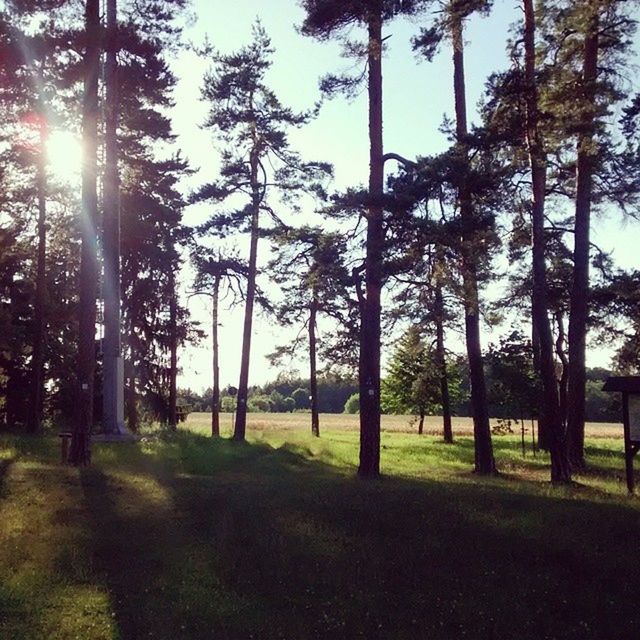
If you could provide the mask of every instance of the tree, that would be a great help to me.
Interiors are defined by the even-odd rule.
[[[36,433],[40,428],[43,413],[46,336],[49,306],[47,271],[47,209],[49,194],[47,163],[47,145],[50,130],[56,119],[59,104],[55,96],[55,88],[60,86],[61,68],[57,33],[53,20],[41,23],[39,32],[35,33],[28,27],[36,10],[28,3],[14,0],[9,3],[10,15],[0,14],[0,47],[2,51],[0,66],[3,80],[0,96],[4,118],[3,145],[7,149],[3,154],[11,166],[7,172],[13,182],[11,191],[20,193],[15,182],[25,180],[24,191],[19,197],[26,209],[30,209],[29,198],[36,202],[37,215],[35,251],[35,266],[30,335],[31,351],[30,355],[27,412],[19,418],[29,433]],[[57,2],[50,8],[56,16]]]
[[[475,471],[480,474],[492,474],[496,471],[491,438],[480,335],[480,319],[479,274],[484,249],[477,233],[480,218],[474,204],[474,188],[470,154],[471,139],[468,126],[464,64],[464,22],[474,12],[488,12],[491,4],[489,0],[452,0],[444,5],[442,16],[431,28],[425,29],[414,42],[414,48],[420,50],[427,59],[432,58],[441,39],[446,35],[451,39],[453,51],[453,80],[455,111],[455,143],[452,153],[457,166],[454,177],[456,183],[460,225],[460,255],[465,321],[465,336],[470,375],[472,412],[474,425]]]
[[[201,247],[197,247],[192,256],[196,271],[195,294],[205,294],[211,297],[212,303],[212,322],[211,327],[213,359],[212,363],[213,383],[211,398],[212,414],[212,437],[220,436],[219,416],[220,410],[219,361],[218,337],[220,292],[223,288],[223,298],[230,294],[233,296],[232,305],[240,301],[242,281],[247,278],[247,266],[239,261],[235,255],[225,256],[221,253]]]
[[[620,77],[628,59],[630,41],[629,36],[635,31],[634,2],[622,2],[618,0],[590,0],[578,3],[561,1],[548,3],[544,14],[546,55],[554,64],[545,90],[545,103],[552,122],[567,143],[556,152],[558,173],[564,173],[560,191],[573,201],[574,219],[570,230],[573,236],[573,263],[568,332],[567,437],[569,463],[578,469],[584,466],[584,447],[585,355],[589,310],[590,266],[593,248],[590,236],[591,211],[606,201],[629,213],[637,202],[638,184],[636,164],[625,154],[626,140],[620,140],[608,115],[623,96],[620,85]]]
[[[359,393],[355,393],[350,396],[345,403],[344,408],[344,413],[350,414],[354,414],[359,413],[360,409]]]
[[[348,297],[347,292],[348,273],[344,265],[345,242],[339,233],[323,233],[319,228],[303,227],[299,229],[290,229],[277,236],[279,254],[270,264],[270,269],[274,275],[274,280],[282,285],[285,297],[277,312],[279,323],[288,325],[301,324],[306,328],[310,371],[309,375],[312,435],[319,437],[320,433],[317,370],[317,321],[320,314],[330,317],[339,324],[344,324],[344,314],[342,301]],[[272,361],[280,361],[285,354],[292,358],[301,340],[302,329],[296,339],[286,346],[277,350],[271,357]]]
[[[306,14],[302,29],[302,33],[321,39],[328,39],[354,24],[365,26],[367,33],[367,42],[365,46],[348,43],[344,49],[357,52],[366,59],[369,115],[370,168],[366,219],[367,223],[366,254],[364,270],[364,292],[361,296],[359,377],[360,391],[360,449],[358,474],[362,477],[374,478],[379,475],[380,463],[380,381],[381,293],[383,281],[383,258],[384,236],[383,215],[384,163],[382,131],[383,121],[382,79],[383,23],[398,13],[414,13],[423,3],[411,0],[400,2],[396,0],[300,0]],[[324,82],[324,89],[330,93],[340,89],[353,92],[359,83],[355,78],[328,76]]]
[[[84,69],[84,89],[82,131],[84,155],[82,169],[81,252],[80,277],[78,369],[78,383],[77,418],[74,426],[68,462],[76,466],[88,465],[90,461],[90,434],[93,421],[93,389],[96,357],[95,338],[97,282],[98,277],[97,246],[98,203],[97,198],[97,157],[99,108],[98,103],[98,86],[100,42],[99,0],[86,0],[86,19]]]
[[[419,416],[418,433],[422,435],[425,415],[434,411],[440,400],[440,386],[439,371],[434,352],[428,347],[423,338],[419,327],[411,326],[400,339],[389,364],[387,376],[382,380],[382,407],[385,412],[398,413],[415,413]]]
[[[466,139],[468,133],[467,126],[466,97],[464,72],[463,21],[474,7],[463,7],[462,13],[454,3],[451,7],[450,20],[450,29],[453,45],[455,112],[456,116],[456,138],[463,172],[459,188],[459,203],[462,228],[462,264],[465,311],[465,332],[471,382],[471,400],[473,408],[475,454],[475,472],[482,474],[495,473],[495,463],[492,449],[480,337],[480,306],[478,290],[478,268],[472,232],[474,224],[474,213],[468,177],[469,155]]]
[[[546,264],[546,239],[544,225],[547,172],[547,158],[544,140],[539,126],[540,114],[536,64],[536,26],[533,0],[523,0],[524,16],[524,78],[526,110],[526,136],[531,170],[532,188],[531,224],[532,228],[532,322],[538,343],[539,366],[538,371],[542,391],[541,420],[544,425],[546,439],[551,456],[551,479],[556,482],[567,482],[571,479],[566,446],[553,354],[553,340],[548,311],[548,298]]]
[[[298,154],[290,149],[287,137],[288,129],[303,126],[313,116],[310,112],[296,113],[282,105],[265,83],[265,75],[271,64],[270,57],[273,51],[268,36],[258,22],[253,29],[253,42],[236,53],[228,55],[212,54],[214,68],[205,77],[202,94],[209,106],[209,114],[205,125],[227,145],[222,154],[221,180],[203,186],[194,197],[194,201],[224,202],[242,194],[249,202],[237,209],[215,216],[203,226],[203,231],[215,230],[219,233],[248,227],[250,239],[240,376],[238,387],[237,414],[233,439],[241,441],[245,439],[249,367],[258,260],[258,241],[261,234],[260,213],[267,213],[280,225],[280,220],[269,202],[269,194],[273,191],[279,192],[288,203],[304,190],[315,192],[322,191],[320,181],[329,174],[328,164],[304,162]]]

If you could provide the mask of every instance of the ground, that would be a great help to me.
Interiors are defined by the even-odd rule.
[[[138,443],[93,445],[93,467],[81,471],[59,465],[58,438],[0,437],[0,639],[35,639],[289,639],[566,639],[632,640],[640,637],[638,542],[640,538],[640,498],[627,496],[623,480],[621,428],[593,426],[588,432],[589,469],[573,487],[552,487],[548,482],[548,462],[542,454],[521,456],[520,433],[494,437],[501,477],[488,479],[472,475],[473,446],[464,420],[455,424],[456,445],[444,445],[438,435],[417,436],[405,417],[387,420],[382,440],[383,479],[373,482],[356,479],[357,416],[322,416],[323,436],[318,440],[308,435],[308,415],[250,415],[248,444],[208,438],[209,416],[194,413],[176,436],[151,434]],[[229,415],[222,426],[228,434]]]

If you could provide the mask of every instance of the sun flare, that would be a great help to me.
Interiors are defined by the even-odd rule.
[[[47,144],[47,153],[49,169],[52,175],[58,179],[67,182],[73,182],[79,180],[81,170],[82,156],[82,146],[78,137],[71,132],[63,130],[55,130],[50,133]]]

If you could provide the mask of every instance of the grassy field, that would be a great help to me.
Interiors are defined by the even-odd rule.
[[[0,437],[0,639],[38,639],[303,639],[570,639],[637,640],[640,636],[638,541],[640,534],[640,500],[625,495],[620,438],[590,437],[588,451],[590,468],[573,487],[552,487],[547,481],[547,462],[543,455],[521,457],[517,435],[495,437],[496,456],[503,475],[483,480],[472,475],[473,445],[460,424],[455,445],[444,445],[437,436],[420,436],[408,431],[407,418],[384,424],[381,480],[367,483],[353,477],[357,458],[356,422],[352,416],[323,417],[324,435],[318,440],[307,435],[304,416],[250,416],[248,444],[208,439],[208,415],[193,414],[177,435],[148,434],[142,441],[124,444],[94,443],[92,468],[78,471],[58,464],[58,438]],[[598,426],[588,432],[607,435]]]
[[[249,431],[276,430],[310,431],[310,413],[247,413],[247,425]],[[321,414],[321,427],[330,431],[338,430],[355,431],[359,430],[359,414]],[[382,431],[393,432],[417,433],[417,420],[416,416],[400,415],[382,415],[381,420]],[[606,423],[586,423],[586,435],[591,438],[622,438],[622,424]],[[186,427],[196,432],[209,435],[210,431],[211,413],[190,413],[187,418]],[[452,426],[456,434],[466,436],[472,435],[472,419],[465,417],[453,417]],[[427,435],[440,435],[442,431],[442,417],[425,417],[424,430]],[[231,434],[232,414],[221,414],[221,430],[227,434]],[[528,441],[531,436],[531,425],[529,420],[525,420]],[[520,423],[511,425],[515,432],[520,433]],[[497,426],[498,420],[491,420],[492,426]],[[536,432],[538,427],[534,425]]]

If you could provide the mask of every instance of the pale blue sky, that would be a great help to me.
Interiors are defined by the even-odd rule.
[[[303,15],[295,0],[236,0],[232,3],[221,0],[193,0],[197,21],[185,35],[199,45],[206,35],[214,46],[222,51],[232,51],[249,41],[253,22],[258,15],[276,50],[273,67],[268,77],[270,84],[284,103],[298,109],[308,108],[318,97],[318,78],[325,73],[347,68],[352,62],[340,58],[338,43],[318,42],[300,35],[295,30]],[[384,150],[397,152],[408,157],[439,152],[447,146],[444,137],[438,130],[446,113],[451,115],[453,110],[451,54],[448,44],[444,43],[433,63],[418,62],[410,47],[410,40],[421,24],[429,21],[428,15],[418,20],[398,20],[386,27],[388,49],[384,62]],[[293,145],[308,159],[328,160],[335,165],[335,188],[366,182],[368,173],[367,98],[363,95],[350,103],[339,98],[325,104],[317,120],[291,137]],[[200,174],[193,179],[192,186],[215,176],[216,152],[208,133],[199,128],[207,109],[200,101],[199,88],[208,62],[191,51],[181,53],[173,67],[180,80],[175,93],[174,125],[182,150]],[[468,22],[466,56],[468,102],[471,118],[489,74],[506,66],[505,48],[509,25],[521,17],[518,0],[497,0],[489,18],[474,17]],[[277,371],[267,365],[264,355],[288,338],[286,333],[256,317],[252,352],[251,383],[262,383],[276,376]],[[240,310],[223,315],[221,333],[221,376],[223,384],[237,384],[242,318]],[[636,266],[632,229],[635,223],[621,230],[619,220],[594,221],[594,238],[607,248],[616,247],[615,256],[623,267]],[[187,349],[182,353],[180,385],[198,389],[210,386],[210,352],[208,338],[200,347]],[[209,324],[207,301],[202,298],[192,298],[188,306],[206,329]],[[206,216],[206,209],[193,207],[187,212],[186,221],[194,225]],[[592,352],[591,364],[607,364],[608,354],[603,352]],[[268,246],[263,243],[263,257]]]

